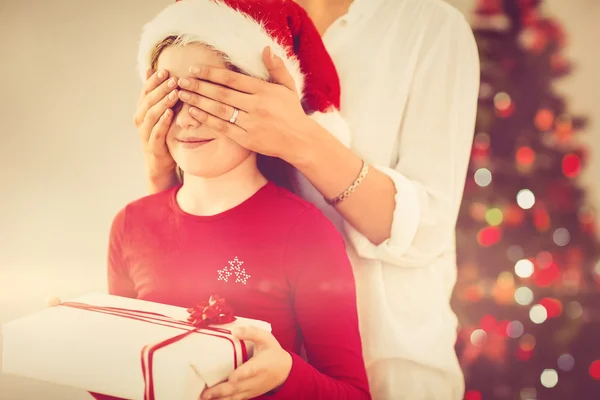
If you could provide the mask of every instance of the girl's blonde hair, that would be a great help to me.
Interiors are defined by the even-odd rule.
[[[257,165],[261,173],[269,180],[280,186],[294,192],[293,168],[290,164],[279,158],[257,154]],[[181,46],[191,44],[199,44],[210,48],[222,57],[228,69],[242,74],[249,75],[239,68],[229,62],[226,55],[216,50],[211,46],[201,42],[191,42],[183,41],[181,37],[173,36],[169,36],[155,46],[151,54],[151,61],[150,63],[152,70],[156,71],[159,57],[166,48],[173,46]],[[183,182],[184,173],[178,165],[177,167],[177,174],[180,182]],[[174,111],[179,107],[175,106]]]

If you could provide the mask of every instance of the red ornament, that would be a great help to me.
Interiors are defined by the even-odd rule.
[[[190,315],[188,318],[188,322],[198,328],[205,328],[211,325],[225,324],[236,320],[232,308],[226,304],[225,300],[213,294],[208,301],[199,304],[187,310]]]
[[[533,355],[533,349],[529,350],[526,350],[521,347],[518,347],[516,353],[516,358],[520,361],[527,361],[531,359]]]
[[[545,207],[539,205],[534,208],[533,213],[533,218],[534,224],[537,230],[541,232],[544,232],[548,230],[550,226],[550,217],[548,212]]]
[[[562,304],[559,300],[550,298],[542,298],[539,302],[540,306],[541,305],[546,309],[548,318],[552,318],[560,316],[562,312],[563,308]]]
[[[483,316],[480,321],[480,326],[486,333],[490,333],[495,330],[496,326],[497,326],[497,322],[494,316],[489,314]]]
[[[547,267],[538,269],[534,273],[534,280],[537,285],[541,287],[547,287],[551,285],[560,278],[560,271],[556,263],[552,262]]]
[[[575,154],[569,154],[564,156],[562,163],[562,168],[564,175],[570,178],[574,178],[578,175],[581,170],[581,160],[579,156]]]
[[[511,322],[507,320],[502,320],[497,323],[497,324],[495,328],[497,334],[504,337],[508,337],[508,326]]]
[[[517,150],[516,156],[516,160],[518,164],[520,164],[524,166],[529,166],[533,164],[535,160],[535,153],[530,147],[524,146]]]
[[[498,243],[502,236],[502,232],[500,228],[492,226],[488,226],[479,231],[477,237],[478,242],[481,246],[485,247],[489,247],[494,245]]]
[[[597,360],[591,363],[589,370],[589,373],[592,378],[596,380],[600,380],[600,360]]]
[[[464,400],[482,400],[482,396],[481,392],[474,390],[470,390],[465,393]]]
[[[554,123],[555,116],[552,110],[544,108],[538,110],[534,119],[534,123],[537,129],[543,132],[548,131],[551,129]]]

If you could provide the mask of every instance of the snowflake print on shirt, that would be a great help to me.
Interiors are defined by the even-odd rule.
[[[236,278],[234,283],[239,283],[246,284],[248,279],[252,276],[246,273],[246,269],[242,268],[243,261],[239,260],[237,256],[236,256],[233,261],[228,261],[229,265],[224,267],[223,269],[218,270],[218,280],[221,280],[225,282],[229,282],[229,278],[234,274]]]

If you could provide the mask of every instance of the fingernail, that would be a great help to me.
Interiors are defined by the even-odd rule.
[[[179,97],[183,100],[189,100],[190,98],[190,94],[187,92],[182,91],[182,92],[179,93]]]
[[[269,54],[272,60],[276,59],[275,58],[275,55],[271,47],[269,45],[268,50]]]
[[[192,66],[194,67],[190,67],[190,73],[194,75],[198,75],[200,73],[200,69],[198,67]]]
[[[175,78],[171,79],[168,83],[168,87],[170,88],[174,88],[177,84],[177,82]]]
[[[166,72],[165,70],[161,70],[158,75],[158,76],[160,79],[164,79],[166,76]]]
[[[169,95],[169,99],[172,100],[174,100],[177,96],[178,92],[177,94],[177,91],[172,91]]]
[[[184,79],[180,79],[179,84],[181,87],[188,88],[190,85],[190,81],[188,79],[182,78]]]

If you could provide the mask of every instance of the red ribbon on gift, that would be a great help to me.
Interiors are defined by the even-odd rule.
[[[232,308],[227,305],[224,299],[217,296],[211,296],[208,301],[199,304],[187,310],[190,315],[187,321],[181,321],[158,313],[114,307],[98,306],[75,302],[66,302],[59,305],[107,314],[164,326],[185,331],[182,333],[154,344],[144,346],[141,351],[141,365],[145,385],[144,400],[155,400],[153,374],[153,356],[156,351],[179,341],[192,334],[204,334],[225,339],[232,343],[234,359],[234,369],[238,367],[237,356],[237,351],[235,343],[230,337],[223,335],[231,335],[231,330],[210,326],[223,324],[235,321],[235,317]],[[247,349],[244,341],[240,340],[242,362],[246,362],[248,358]]]
[[[212,295],[208,301],[199,304],[187,310],[190,315],[188,318],[188,322],[198,328],[205,328],[211,325],[218,325],[232,322],[236,320],[233,310],[225,301],[224,299],[216,295]]]

